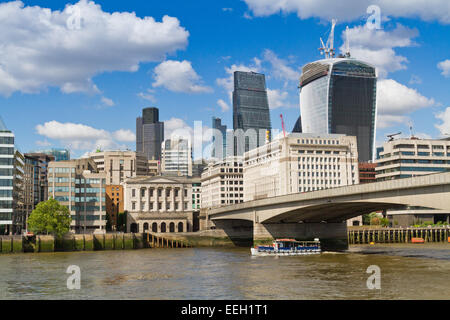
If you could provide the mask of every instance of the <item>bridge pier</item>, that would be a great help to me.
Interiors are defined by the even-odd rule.
[[[254,223],[253,234],[254,245],[271,244],[274,239],[285,238],[293,238],[297,240],[311,241],[316,238],[320,239],[323,251],[335,251],[348,250],[347,223],[276,223],[270,224]]]

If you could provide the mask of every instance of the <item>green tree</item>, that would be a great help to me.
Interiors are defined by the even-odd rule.
[[[64,235],[69,232],[71,221],[72,221],[69,210],[66,206],[60,205],[61,204],[53,198],[47,201],[39,203],[28,218],[28,226],[31,231],[36,234],[51,234],[59,237]]]
[[[381,218],[380,220],[380,224],[384,227],[388,227],[390,224],[389,219],[385,218]]]

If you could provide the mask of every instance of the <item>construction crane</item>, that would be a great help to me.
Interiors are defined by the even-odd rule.
[[[351,57],[350,48],[349,30],[349,29],[348,25],[346,28],[346,44],[345,42],[346,50],[345,57],[348,58],[350,58]]]
[[[284,115],[280,114],[281,122],[282,122],[282,126],[284,137],[285,138],[286,138],[286,134],[285,125],[284,121],[283,116]]]
[[[389,138],[389,142],[391,142],[395,140],[394,137],[402,134],[402,132],[399,132],[399,133],[388,135],[386,136]]]
[[[321,55],[325,55],[326,60],[327,59],[336,57],[335,56],[334,42],[334,38],[335,28],[337,21],[336,19],[332,19],[332,26],[330,34],[327,42],[325,45],[322,38],[320,38],[321,46],[322,46],[319,50],[321,54]]]

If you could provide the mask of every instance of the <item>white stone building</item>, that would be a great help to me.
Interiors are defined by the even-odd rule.
[[[243,161],[244,201],[249,201],[302,192],[302,193],[350,185],[359,184],[358,155],[356,137],[335,134],[327,135],[301,134],[295,133],[245,153]]]
[[[243,162],[242,161],[242,157],[229,157],[221,161],[214,163],[210,163],[203,172],[201,180],[202,182],[202,187],[201,208],[210,208],[242,203],[244,199]]]

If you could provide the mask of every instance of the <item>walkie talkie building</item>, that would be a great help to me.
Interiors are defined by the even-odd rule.
[[[377,80],[376,71],[374,67],[364,62],[349,58],[331,58],[317,61],[306,65],[303,70],[300,82],[300,104],[303,133],[330,134],[345,134],[357,137],[359,160],[364,163],[373,159],[376,124],[376,96]]]

